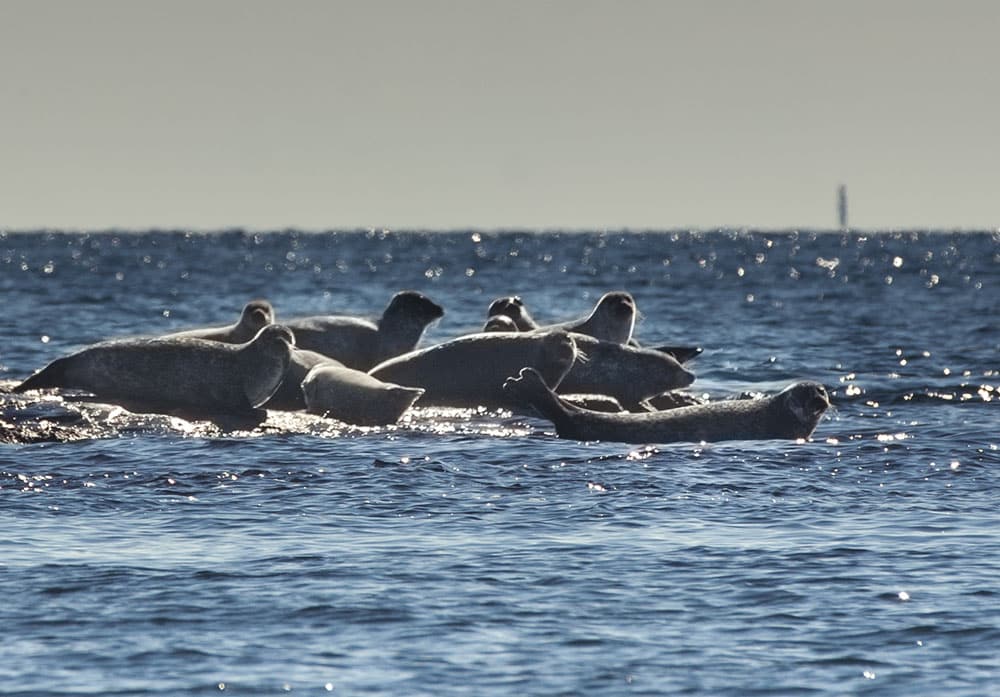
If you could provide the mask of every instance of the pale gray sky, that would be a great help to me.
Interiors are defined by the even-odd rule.
[[[530,1],[359,0],[354,1],[106,0],[0,0],[0,228],[227,227],[556,228],[833,227],[837,184],[848,184],[851,225],[869,228],[1000,227],[1000,2],[897,0]]]

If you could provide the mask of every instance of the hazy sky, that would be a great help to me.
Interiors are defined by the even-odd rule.
[[[0,228],[221,227],[547,228],[833,227],[837,184],[848,185],[851,225],[868,228],[939,227],[996,228],[1000,220],[1000,2],[896,0],[820,1],[797,0],[660,2],[365,0],[346,2],[0,0]]]

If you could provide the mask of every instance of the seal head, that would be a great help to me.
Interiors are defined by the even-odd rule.
[[[518,331],[529,331],[540,328],[538,324],[529,313],[520,296],[507,296],[495,299],[489,307],[487,313],[487,318],[502,316],[511,318]]]
[[[266,300],[259,299],[248,302],[243,308],[239,321],[232,325],[221,327],[211,327],[188,330],[169,334],[161,338],[198,338],[226,343],[240,344],[249,341],[255,337],[261,329],[275,322],[275,315],[272,305]]]

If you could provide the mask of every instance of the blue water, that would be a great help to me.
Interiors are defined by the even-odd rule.
[[[338,312],[377,315],[397,289],[418,289],[446,307],[446,316],[425,335],[424,345],[477,329],[492,298],[518,292],[540,321],[583,316],[605,290],[628,289],[644,316],[636,331],[642,342],[702,345],[694,390],[718,397],[746,390],[770,391],[803,377],[829,386],[835,406],[808,443],[777,441],[635,446],[558,440],[547,422],[503,413],[418,412],[395,429],[354,430],[313,417],[275,414],[256,432],[239,432],[52,401],[33,404],[5,395],[0,427],[52,428],[70,441],[0,445],[0,692],[6,695],[364,694],[369,695],[981,695],[1000,694],[1000,235],[933,233],[354,233],[286,233],[0,234],[0,286],[5,297],[0,377],[7,387],[55,357],[109,336],[150,334],[234,320],[245,301],[265,296],[283,316]]]

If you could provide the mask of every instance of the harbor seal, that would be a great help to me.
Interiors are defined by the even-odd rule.
[[[364,372],[327,364],[319,364],[311,370],[301,384],[307,409],[311,413],[333,418],[349,424],[361,426],[377,426],[395,424],[405,411],[424,393],[424,389],[403,386],[378,380]]]
[[[695,376],[670,356],[662,352],[599,340],[589,336],[573,333],[573,339],[582,358],[574,362],[569,372],[556,389],[561,393],[580,393],[608,395],[617,399],[621,406],[630,411],[645,411],[641,403],[645,400],[670,390],[686,387],[694,381]]]
[[[586,410],[567,403],[547,387],[541,376],[527,367],[518,376],[505,381],[504,388],[512,397],[532,406],[543,416],[553,422],[559,437],[580,440],[596,440],[635,443],[705,442],[729,440],[774,439],[804,439],[809,437],[830,404],[826,389],[817,382],[797,382],[775,395],[759,399],[724,401],[640,414],[611,414]]]
[[[265,327],[250,341],[242,344],[227,344],[196,338],[124,339],[99,343],[52,362],[14,388],[15,393],[44,388],[74,388],[90,392],[99,400],[118,404],[132,411],[173,414],[190,418],[212,418],[217,415],[262,420],[267,412],[259,408],[277,391],[288,367],[294,336],[285,326],[271,324]]]
[[[508,316],[504,315],[495,315],[487,318],[482,330],[484,332],[516,332],[520,331],[514,320]]]
[[[568,331],[584,334],[616,343],[622,343],[641,348],[641,344],[632,337],[635,320],[638,315],[632,295],[622,291],[604,294],[591,315],[583,319],[552,325],[541,326],[533,319],[520,296],[509,296],[498,298],[492,302],[487,311],[487,321],[483,331],[513,331],[509,322],[513,322],[517,330],[525,332],[540,329],[562,328]],[[683,364],[702,353],[703,349],[699,347],[669,345],[651,348],[671,356]],[[627,332],[628,336],[625,341],[619,341]]]
[[[553,325],[574,333],[587,335],[603,341],[619,344],[625,344],[631,339],[636,317],[636,306],[633,298],[629,293],[622,291],[613,291],[604,294],[598,301],[592,312],[585,318]]]
[[[168,334],[160,338],[198,338],[220,342],[237,344],[249,341],[264,327],[275,322],[275,314],[272,306],[268,301],[259,299],[248,302],[244,307],[237,323],[222,327],[213,327],[194,329]]]
[[[297,346],[323,354],[339,361],[347,367],[366,371],[381,362],[414,349],[426,328],[444,315],[444,310],[424,295],[414,291],[402,291],[393,296],[379,320],[375,321],[352,316],[334,315],[299,318],[284,322],[296,336]]]
[[[574,341],[568,333],[559,330],[545,333],[480,333],[469,335],[390,359],[371,369],[368,373],[379,380],[426,389],[419,402],[423,405],[496,408],[510,406],[511,401],[502,388],[505,379],[518,373],[520,369],[527,366],[537,370],[548,384],[558,385],[573,364],[577,353]]]
[[[615,343],[626,343],[631,337],[636,317],[636,308],[634,300],[629,293],[622,291],[613,291],[603,295],[588,316],[575,320],[546,325],[539,325],[530,314],[519,296],[509,296],[496,299],[492,302],[487,311],[487,322],[496,317],[508,317],[520,331],[549,331],[557,329],[590,336]]]
[[[289,364],[284,377],[278,389],[266,403],[263,408],[284,411],[294,411],[306,409],[306,401],[303,394],[302,383],[310,370],[319,365],[326,365],[343,368],[343,364],[322,354],[313,351],[292,347]]]
[[[514,324],[517,330],[525,332],[538,329],[539,325],[529,313],[520,296],[507,296],[495,299],[489,307],[487,313],[487,321],[494,317],[508,317]]]

